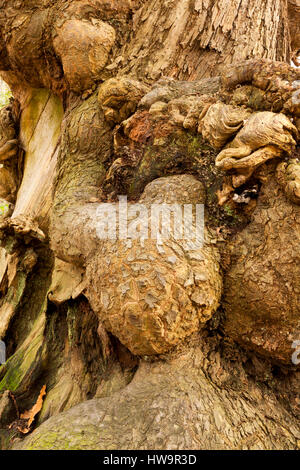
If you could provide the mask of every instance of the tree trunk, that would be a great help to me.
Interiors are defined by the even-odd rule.
[[[136,13],[133,19],[133,27],[132,38],[124,47],[122,54],[126,63],[122,69],[124,73],[134,73],[142,80],[147,79],[151,81],[156,80],[162,75],[170,76],[180,80],[198,80],[205,77],[217,76],[224,65],[259,57],[282,61],[290,61],[290,44],[288,30],[287,3],[280,0],[253,1],[219,0],[215,1],[197,0],[171,1],[153,0],[144,4],[143,8]]]
[[[247,449],[287,449],[295,447],[299,432],[295,424],[283,407],[278,407],[266,388],[258,389],[256,384],[246,376],[241,364],[232,364],[222,361],[218,352],[214,350],[214,341],[208,341],[210,352],[201,350],[197,343],[202,342],[204,338],[194,337],[190,348],[177,357],[151,363],[142,361],[131,383],[119,393],[80,404],[66,412],[50,419],[46,422],[22,444],[16,448],[47,450],[54,449],[91,449],[96,450],[119,449],[139,450],[160,449],[178,450]],[[239,388],[240,381],[245,382],[243,393]]]
[[[56,449],[294,449],[299,448],[299,367],[296,348],[299,340],[299,225],[300,181],[298,135],[300,128],[299,71],[288,64],[299,48],[295,19],[299,13],[296,1],[269,0],[117,1],[95,0],[27,2],[3,2],[0,11],[0,71],[16,97],[9,107],[0,111],[0,201],[3,212],[0,228],[0,338],[6,342],[8,360],[0,369],[0,441],[3,448]],[[151,237],[143,242],[99,239],[100,203],[109,202],[112,211],[118,208],[118,195],[127,194],[129,212],[138,201],[149,211],[143,220],[146,225],[153,203],[205,204],[205,244],[192,250],[174,236],[164,242],[162,251]],[[33,434],[21,441],[27,423],[19,415],[33,406],[44,384],[48,390]]]
[[[300,33],[299,28],[300,6],[300,0],[291,0],[288,2],[288,6],[289,22],[290,28],[291,44],[292,58],[295,64],[295,65],[299,66],[300,46]]]

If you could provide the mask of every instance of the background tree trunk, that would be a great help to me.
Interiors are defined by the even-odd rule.
[[[197,80],[218,75],[223,65],[258,57],[281,61],[290,61],[290,46],[287,10],[287,2],[279,0],[254,0],[250,2],[246,0],[186,0],[179,2],[175,0],[152,0],[144,5],[133,17],[133,30],[131,40],[123,47],[122,54],[126,62],[121,71],[125,73],[132,72],[141,79],[156,80],[162,75],[170,76],[180,80]]]

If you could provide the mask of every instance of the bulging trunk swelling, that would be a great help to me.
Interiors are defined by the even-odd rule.
[[[252,216],[255,203],[240,211],[235,204],[217,208],[217,193],[232,195],[237,179],[268,192],[268,178],[274,176],[277,159],[283,158],[280,142],[289,156],[294,156],[300,112],[295,84],[300,76],[285,64],[273,64],[274,59],[288,63],[297,43],[290,11],[290,24],[286,0],[201,0],[89,1],[67,2],[59,1],[19,2],[15,8],[5,1],[0,12],[0,69],[21,104],[12,110],[26,158],[19,166],[23,179],[12,218],[1,225],[0,280],[1,295],[0,316],[1,335],[8,343],[9,361],[0,370],[0,393],[7,389],[14,393],[21,411],[30,408],[39,386],[48,383],[48,395],[38,424],[53,415],[20,448],[161,449],[271,449],[299,447],[298,417],[299,372],[291,364],[286,343],[280,350],[280,362],[272,366],[272,351],[264,360],[231,344],[224,332],[237,339],[242,336],[238,296],[244,293],[234,281],[242,282],[249,269],[241,240],[247,239],[247,227],[232,258],[241,258],[226,275],[231,260],[227,247],[232,232],[241,232]],[[186,253],[177,241],[171,240],[164,259],[149,240],[146,254],[135,244],[125,249],[118,243],[100,241],[96,233],[99,202],[115,203],[120,190],[129,195],[129,205],[139,199],[147,205],[159,198],[204,202],[206,191],[207,223],[206,243],[202,252]],[[256,154],[256,134],[252,132],[246,145],[237,138],[223,152],[239,156],[247,167],[234,173],[235,181],[214,166],[219,149],[242,128],[252,112],[267,112],[271,135],[264,134],[267,157],[276,160],[264,168],[265,152]],[[279,191],[282,202],[276,212],[276,226],[297,226],[299,211],[291,204],[298,204],[299,178],[295,159],[288,173],[280,172],[289,202],[276,182],[273,194]],[[287,286],[287,271],[285,285],[277,284],[282,305],[288,306],[284,316],[270,317],[271,327],[279,331],[281,323],[291,329],[297,320],[295,309],[297,288]],[[278,246],[273,236],[265,249],[277,256],[289,233],[288,229]],[[252,226],[258,232],[260,220],[267,220],[268,207],[261,218],[258,206]],[[252,58],[269,58],[270,63],[258,60],[235,68],[230,64]],[[264,279],[254,279],[258,298],[264,294]],[[15,415],[5,410],[6,394],[0,404],[0,418]],[[296,241],[289,258],[292,266],[299,255]],[[229,308],[220,297],[224,277],[227,301],[231,299]],[[4,448],[11,445],[6,431],[0,431]],[[272,302],[260,302],[265,317]],[[53,416],[93,396],[67,413]],[[251,324],[251,333],[257,340],[256,321]],[[281,124],[283,138],[274,141]],[[291,219],[279,212],[287,206]],[[252,347],[264,355],[264,345]],[[273,255],[272,271],[276,272],[276,259]],[[230,67],[219,77],[224,64]],[[251,254],[257,249],[251,240]],[[213,79],[195,82],[205,76]],[[44,137],[52,135],[50,144]],[[48,191],[53,182],[53,195]],[[223,306],[228,314],[224,319]]]

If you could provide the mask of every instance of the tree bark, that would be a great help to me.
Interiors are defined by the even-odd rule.
[[[298,238],[300,190],[298,133],[300,129],[299,71],[289,66],[299,47],[295,18],[298,14],[298,2],[277,0],[170,0],[112,1],[100,0],[73,1],[3,2],[0,9],[0,73],[10,86],[16,100],[0,114],[0,157],[4,167],[0,188],[6,213],[0,224],[0,338],[6,341],[8,360],[0,369],[0,442],[3,448],[168,449],[299,449],[299,366],[291,361],[299,324],[299,247]],[[129,207],[138,202],[149,208],[154,202],[206,203],[205,246],[190,252],[181,241],[170,238],[160,254],[155,240],[146,240],[143,251],[136,240],[124,247],[123,241],[99,240],[97,233],[99,203],[108,202],[115,208],[119,194],[127,194]],[[48,391],[34,434],[20,443],[20,413],[31,408],[45,383]],[[291,248],[280,256],[292,236]]]
[[[260,389],[245,373],[240,363],[231,364],[222,360],[211,343],[209,353],[196,344],[204,339],[195,337],[189,350],[183,352],[176,358],[153,362],[142,362],[133,380],[128,387],[111,397],[104,397],[80,404],[68,411],[47,421],[23,443],[15,445],[17,449],[39,450],[62,449],[89,449],[98,450],[117,449],[140,450],[219,450],[224,449],[241,450],[254,449],[259,450],[270,449],[277,450],[294,448],[299,437],[299,431],[282,406],[279,405],[264,387]],[[244,380],[245,388],[242,392],[237,384]]]
[[[288,0],[288,6],[289,22],[290,28],[291,44],[292,58],[296,66],[299,66],[300,44],[300,34],[299,30],[300,12],[300,4],[299,0]]]
[[[295,6],[290,1],[290,18],[286,1],[276,0],[266,0],[262,3],[257,0],[248,1],[200,0],[170,1],[154,0],[142,2],[117,2],[109,6],[105,0],[75,2],[68,6],[62,1],[44,2],[43,7],[39,7],[33,2],[23,3],[12,9],[5,1],[1,13],[1,39],[3,43],[1,64],[6,81],[16,89],[19,75],[24,93],[24,81],[34,87],[46,87],[60,92],[69,87],[82,91],[92,85],[93,81],[106,78],[117,73],[132,74],[141,80],[153,82],[163,75],[182,80],[198,80],[204,77],[217,76],[225,63],[232,63],[257,57],[289,62],[291,57],[290,28],[293,39],[293,52],[297,43],[297,31],[295,27]],[[100,42],[107,41],[108,62],[105,68],[98,65],[94,71],[87,56],[90,47],[97,47],[98,33]],[[74,74],[76,69],[71,59],[73,53],[77,54],[77,70],[82,69],[77,76],[77,83],[72,84],[72,69]],[[94,22],[103,21],[111,25],[111,31],[101,30],[103,22],[87,30],[92,18]],[[86,35],[90,44],[77,46],[80,34]],[[18,17],[22,12],[24,20],[22,25],[14,29],[14,21],[18,26]],[[68,30],[77,30],[77,39],[68,38]],[[105,61],[101,46],[98,53],[98,62]],[[72,51],[72,41],[77,48],[77,52]]]
[[[258,57],[281,61],[290,61],[290,46],[288,30],[287,4],[279,0],[253,1],[249,2],[245,0],[239,1],[234,0],[226,1],[187,0],[180,2],[174,1],[153,0],[144,4],[143,8],[136,13],[133,19],[133,27],[132,38],[124,47],[122,53],[126,63],[122,69],[124,73],[134,73],[141,79],[156,80],[162,75],[170,76],[180,80],[198,80],[205,77],[217,76],[224,65]]]

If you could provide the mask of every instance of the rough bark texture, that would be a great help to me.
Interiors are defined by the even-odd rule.
[[[207,232],[204,247],[187,248],[188,242],[172,238],[163,241],[160,248],[157,240],[146,240],[143,244],[139,239],[131,242],[110,240],[99,245],[92,259],[87,260],[87,270],[86,274],[88,282],[86,294],[94,311],[98,313],[106,328],[115,336],[134,354],[143,355],[161,354],[168,351],[196,331],[209,320],[218,308],[221,295],[222,282],[219,265],[219,255],[211,243],[211,237]],[[159,203],[174,204],[203,204],[203,186],[194,178],[186,175],[160,178],[149,184],[139,200],[149,211],[139,222],[144,226],[150,226],[151,204]],[[94,280],[100,270],[102,273],[101,282],[95,284]]]
[[[300,13],[300,0],[288,0],[288,10],[290,30],[292,58],[295,64],[295,65],[299,66],[300,46],[300,33],[299,29]]]
[[[222,359],[219,352],[214,350],[213,341],[209,348],[203,351],[197,344],[201,339],[196,337],[191,343],[191,348],[175,358],[151,363],[141,362],[133,380],[124,390],[107,398],[95,399],[79,405],[64,413],[47,421],[22,444],[16,444],[16,448],[22,448],[38,450],[59,449],[135,449],[139,450],[160,449],[176,450],[181,449],[288,449],[296,448],[300,438],[299,430],[284,408],[264,386],[258,387],[245,373],[242,364],[236,363],[234,367]],[[244,391],[238,390],[240,381],[244,382]]]
[[[153,82],[163,75],[185,80],[193,80],[217,75],[224,64],[259,57],[285,61],[290,59],[291,52],[287,2],[280,0],[225,1],[195,0],[173,1],[154,0],[142,2],[115,2],[84,0],[68,3],[61,0],[41,2],[17,2],[13,7],[4,0],[0,18],[1,30],[1,69],[6,72],[5,77],[8,82],[24,81],[31,86],[52,88],[61,92],[68,87],[77,91],[83,91],[91,87],[95,81],[119,72],[133,74],[139,78]]]
[[[269,58],[273,60],[285,60],[289,58],[290,46],[288,38],[285,34],[288,19],[286,2],[280,0],[252,1],[219,0],[214,2],[205,0],[185,0],[180,2],[173,0],[166,2],[162,0],[154,0],[145,3],[144,7],[133,17],[133,27],[132,40],[123,48],[122,55],[129,61],[121,71],[135,73],[140,78],[146,78],[152,81],[158,79],[162,74],[183,80],[195,80],[205,77],[216,76],[220,71],[225,63],[232,63],[257,57]]]
[[[0,368],[0,441],[2,448],[49,449],[153,449],[299,449],[299,366],[294,344],[299,338],[299,190],[300,72],[288,65],[299,49],[297,22],[299,10],[297,1],[265,0],[126,1],[84,0],[69,2],[61,0],[0,2],[0,72],[13,91],[15,100],[0,113],[0,209],[0,338],[6,341],[8,361]],[[156,240],[124,242],[98,239],[100,203],[109,202],[116,209],[120,194],[127,194],[129,212],[138,201],[148,207],[154,202],[205,203],[205,246],[189,250],[182,240],[172,237],[158,248]],[[20,442],[20,413],[31,408],[45,383],[48,391],[33,434]]]
[[[257,351],[269,355],[273,360],[288,362],[291,355],[291,344],[300,336],[299,309],[300,296],[299,287],[299,271],[300,263],[299,254],[300,215],[298,206],[287,201],[271,173],[268,183],[263,186],[259,200],[251,222],[232,242],[233,262],[231,267],[225,278],[225,297],[224,302],[226,313],[226,330],[228,335],[251,347]]]

